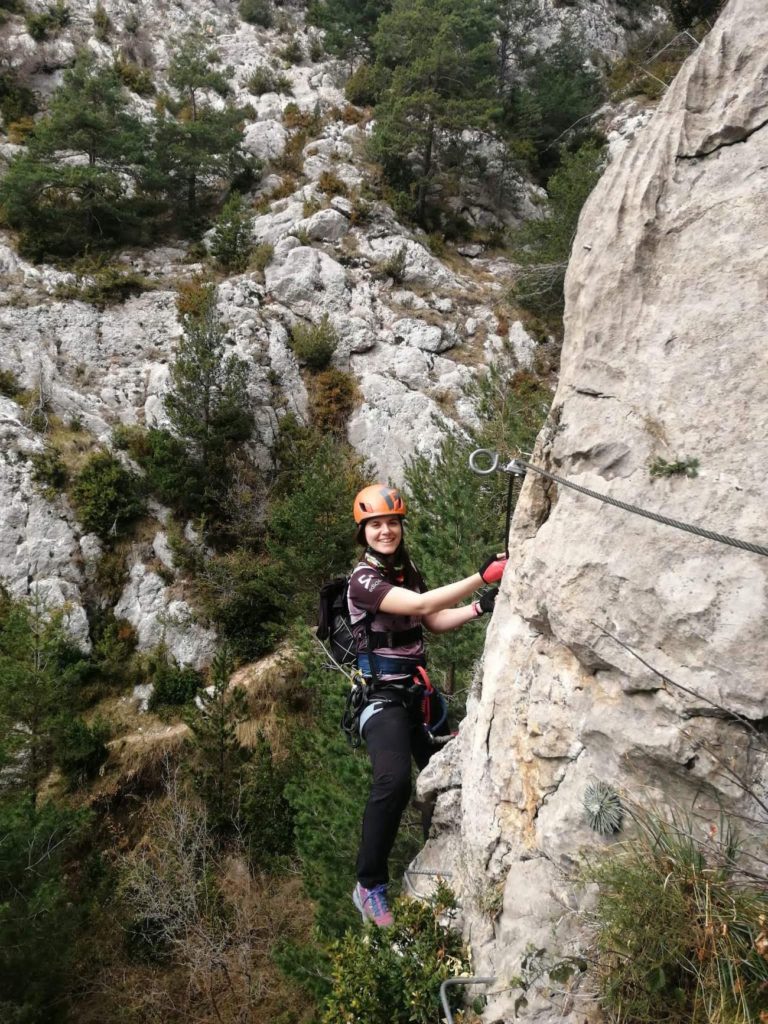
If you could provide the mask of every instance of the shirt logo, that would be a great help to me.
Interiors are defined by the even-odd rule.
[[[382,580],[378,577],[372,574],[368,574],[366,575],[361,575],[358,579],[360,584],[369,592],[374,590]]]

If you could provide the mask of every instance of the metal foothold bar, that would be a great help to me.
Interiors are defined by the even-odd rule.
[[[439,995],[442,1007],[446,1018],[447,1024],[454,1024],[454,1020],[447,997],[447,989],[449,986],[462,985],[462,986],[475,984],[493,984],[496,979],[492,977],[471,976],[473,977],[456,977],[447,979],[441,983]]]

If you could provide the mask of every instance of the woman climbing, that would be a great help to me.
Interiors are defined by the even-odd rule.
[[[363,918],[383,928],[394,923],[387,901],[388,860],[404,810],[411,795],[411,755],[420,769],[424,767],[434,749],[422,718],[426,676],[422,625],[435,634],[455,629],[493,610],[497,588],[487,589],[475,603],[454,607],[483,584],[500,581],[506,561],[504,556],[491,556],[476,574],[430,591],[408,556],[402,534],[407,505],[397,489],[375,483],[359,492],[354,501],[354,518],[358,528],[357,540],[365,549],[349,580],[348,603],[360,670],[367,680],[367,701],[360,718],[360,733],[366,744],[374,776],[362,823],[362,838],[356,865],[358,879],[352,898]]]

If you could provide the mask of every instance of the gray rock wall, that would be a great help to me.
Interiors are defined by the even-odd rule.
[[[732,715],[741,715],[764,727],[768,717],[765,683],[768,559],[649,522],[528,475],[513,522],[510,561],[486,645],[484,670],[455,750],[448,750],[425,772],[421,788],[440,791],[434,836],[421,858],[422,866],[449,871],[464,900],[466,933],[474,945],[476,972],[497,978],[484,1019],[512,1021],[515,992],[506,988],[530,942],[560,956],[586,943],[581,893],[571,879],[582,848],[606,844],[587,825],[582,804],[585,787],[593,777],[613,783],[627,799],[693,811],[703,830],[725,811],[760,817],[730,772],[765,794],[768,784],[767,761]],[[768,21],[763,0],[732,0],[709,36],[685,65],[654,116],[611,164],[583,211],[567,277],[566,334],[560,382],[551,414],[532,461],[594,490],[724,533],[765,544],[768,461],[768,395],[766,259],[768,255]],[[543,984],[529,992],[525,1020],[583,1022],[593,1004],[588,995],[566,996]],[[653,460],[699,459],[699,476],[650,477]],[[609,631],[688,692],[667,684],[602,631]],[[767,844],[768,822],[748,827],[747,848]],[[461,814],[450,815],[461,788]]]

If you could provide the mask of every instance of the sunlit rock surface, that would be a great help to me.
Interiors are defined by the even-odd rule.
[[[510,562],[488,635],[484,668],[457,744],[424,772],[422,789],[440,792],[436,817],[442,823],[418,864],[449,872],[463,897],[466,933],[473,943],[477,973],[498,979],[483,1019],[511,1022],[516,991],[506,988],[530,942],[557,957],[584,946],[587,926],[574,870],[583,847],[607,844],[588,827],[582,802],[587,783],[594,777],[614,785],[626,800],[668,805],[693,816],[701,831],[719,823],[721,811],[761,818],[739,780],[765,795],[768,784],[766,759],[736,715],[763,727],[768,716],[765,684],[768,559],[629,515],[529,474],[513,523]],[[709,36],[685,65],[651,121],[617,154],[583,211],[567,278],[566,335],[560,381],[550,419],[536,446],[533,462],[599,492],[713,530],[765,545],[768,462],[768,365],[765,269],[768,250],[765,168],[768,164],[768,25],[762,0],[732,0]],[[586,993],[566,996],[557,985],[532,986],[519,1020],[584,1022],[594,1007]],[[698,476],[651,477],[652,464],[698,458]],[[766,845],[768,822],[741,827],[747,850]],[[450,807],[460,786],[461,815],[447,826],[441,808]],[[673,682],[664,682],[609,633]]]

